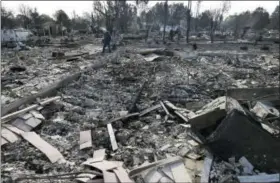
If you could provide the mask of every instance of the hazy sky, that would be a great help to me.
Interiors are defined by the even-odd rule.
[[[56,10],[63,9],[71,18],[74,10],[75,10],[76,14],[81,15],[85,12],[92,12],[92,1],[1,1],[2,5],[17,14],[19,5],[23,4],[27,5],[31,7],[36,7],[39,13],[49,14],[47,15],[53,16]],[[242,12],[248,10],[252,11],[260,6],[263,7],[271,14],[274,10],[277,5],[279,5],[279,1],[231,1],[231,8],[228,14],[233,14]],[[221,1],[203,1],[201,4],[201,8],[200,12],[201,12],[207,9],[218,7],[221,3]],[[148,5],[149,7],[161,1],[150,1]],[[181,2],[182,3],[187,4],[187,1],[173,1],[169,0],[169,3]],[[195,8],[196,1],[193,1],[193,8]],[[132,0],[131,3],[135,3]]]

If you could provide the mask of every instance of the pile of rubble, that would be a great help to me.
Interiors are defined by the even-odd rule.
[[[100,123],[97,128],[93,127],[83,127],[86,131],[80,131],[80,139],[75,139],[75,133],[71,133],[72,139],[77,142],[79,151],[87,151],[86,154],[77,154],[71,145],[69,147],[73,152],[66,153],[59,145],[67,146],[59,135],[53,135],[49,138],[58,142],[57,148],[50,145],[34,132],[30,132],[32,128],[36,128],[45,118],[41,113],[48,117],[48,112],[41,111],[40,113],[33,110],[43,110],[45,105],[60,98],[55,97],[21,110],[2,117],[2,121],[13,121],[9,124],[4,124],[1,131],[2,138],[1,142],[2,146],[10,143],[14,143],[21,137],[33,145],[46,155],[51,163],[59,163],[61,167],[68,167],[74,174],[68,175],[68,179],[74,179],[81,182],[87,182],[92,179],[107,182],[132,182],[132,180],[148,182],[197,182],[200,178],[202,182],[226,182],[230,181],[249,182],[273,182],[278,180],[279,176],[279,138],[279,112],[276,108],[259,101],[250,111],[231,97],[220,97],[195,112],[174,105],[168,101],[161,102],[138,113],[128,113],[128,111],[120,111],[120,117]],[[63,134],[61,126],[64,120],[58,116],[52,121],[60,126],[54,133]],[[4,161],[20,158],[10,156],[13,152],[3,153]],[[148,117],[156,115],[152,123],[146,121],[145,127],[141,121]],[[75,161],[77,155],[84,156],[78,160],[83,168],[76,168]],[[7,171],[13,172],[13,167],[5,168],[5,162],[3,166],[4,179]],[[20,177],[13,174],[13,178],[19,180],[29,180],[28,177]],[[89,158],[91,148],[96,149],[93,153],[93,158]],[[51,168],[43,166],[42,173]],[[31,161],[33,166],[38,163],[35,159]],[[64,135],[71,137],[65,128]],[[40,179],[35,177],[30,175],[30,179]],[[123,166],[131,170],[126,172]],[[57,178],[63,175],[49,176]],[[38,167],[34,167],[38,173]],[[45,136],[45,132],[40,132]],[[108,127],[103,129],[104,125]],[[102,149],[96,148],[105,147]]]
[[[88,44],[79,49],[74,49],[62,48],[58,50],[53,48],[41,49],[37,47],[32,48],[32,50],[28,51],[23,51],[16,53],[9,51],[2,53],[2,60],[1,79],[2,93],[1,98],[2,104],[7,104],[12,102],[17,99],[26,97],[29,93],[36,94],[40,90],[47,87],[56,82],[70,73],[78,72],[82,70],[89,65],[95,62],[95,60],[90,60],[93,55],[98,57],[97,52],[101,50],[101,48]],[[58,52],[62,54],[62,56],[57,56]]]
[[[65,73],[72,71],[78,74],[75,81],[69,80],[67,85],[60,87],[50,85],[48,88],[57,90],[57,97],[46,100],[37,100],[44,97],[39,88],[35,90],[22,86],[21,97],[15,97],[2,108],[7,112],[2,117],[2,153],[1,171],[3,179],[21,182],[46,182],[52,179],[62,182],[76,181],[83,182],[228,182],[274,182],[279,176],[279,126],[279,92],[276,68],[279,64],[277,58],[264,55],[253,56],[249,55],[241,55],[225,57],[212,52],[206,56],[201,52],[190,53],[182,50],[158,49],[121,49],[108,56],[101,56],[92,52],[95,45],[87,45],[82,48],[85,55],[79,56],[80,60],[67,62],[66,54],[62,54],[57,50],[53,50],[53,59],[39,64],[49,64],[50,76],[55,75],[53,70],[71,63]],[[96,64],[99,59],[104,63],[98,70],[87,65]],[[36,97],[30,97],[26,101],[27,92],[36,91]],[[27,70],[36,71],[36,66],[31,65]],[[7,96],[11,97],[9,90],[4,90]],[[60,66],[52,63],[61,60]],[[17,98],[22,98],[17,106]],[[18,88],[11,85],[9,89]],[[266,85],[270,88],[259,88]],[[25,80],[20,79],[26,83],[29,77]],[[21,73],[14,76],[19,77]]]

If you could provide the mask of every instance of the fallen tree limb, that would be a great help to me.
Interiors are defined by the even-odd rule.
[[[78,79],[83,72],[86,72],[90,70],[91,69],[98,69],[106,65],[106,63],[104,62],[100,62],[100,63],[93,65],[83,71],[78,72],[71,75],[67,76],[58,82],[55,83],[50,86],[49,86],[35,94],[27,97],[25,98],[20,99],[9,104],[1,107],[1,115],[3,116],[10,112],[12,112],[22,105],[24,105],[28,104],[32,102],[38,98],[43,98],[47,96],[51,96],[55,94],[58,89],[66,85],[74,80]]]
[[[4,123],[10,120],[19,116],[20,115],[30,111],[37,108],[38,106],[39,108],[39,104],[34,104],[30,106],[19,111],[17,111],[15,112],[2,117],[1,118],[1,122]],[[60,99],[62,97],[56,96],[58,97],[51,98],[40,103],[40,105],[45,105],[56,100]]]

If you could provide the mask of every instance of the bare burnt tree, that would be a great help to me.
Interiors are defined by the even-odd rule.
[[[101,24],[105,22],[106,28],[111,34],[113,31],[113,29],[117,29],[121,31],[122,32],[126,32],[128,29],[129,24],[132,22],[134,10],[132,5],[128,4],[126,1],[122,1],[118,0],[113,1],[107,0],[109,1],[97,1],[93,3],[94,15],[95,19],[98,24]]]
[[[199,13],[201,5],[201,2],[203,1],[199,0],[198,0],[196,5],[196,9],[194,23],[194,28],[196,32],[197,30],[197,26],[198,22],[197,24],[198,21]]]
[[[1,26],[2,30],[4,28],[13,28],[17,25],[16,24],[13,13],[11,13],[13,12],[6,9],[6,8],[2,6],[1,9]]]
[[[30,15],[31,9],[30,7],[23,4],[19,5],[19,15],[18,13],[17,18],[21,23],[24,28],[29,28],[31,23],[31,20]]]
[[[210,35],[211,43],[213,43],[214,39],[214,35],[216,30],[219,26],[223,19],[224,14],[228,12],[230,8],[230,1],[223,1],[221,7],[214,9],[210,10]]]

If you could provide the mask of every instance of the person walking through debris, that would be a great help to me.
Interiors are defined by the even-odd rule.
[[[193,50],[197,50],[197,44],[195,43],[192,45],[193,49]]]
[[[111,40],[111,36],[109,32],[107,30],[104,34],[103,45],[103,49],[102,53],[106,52],[105,51],[105,49],[108,45],[109,52],[111,52],[110,44]]]
[[[176,33],[177,31],[177,42],[179,45],[181,34],[180,29],[178,27]]]
[[[170,41],[173,41],[174,33],[174,32],[171,28],[169,35]]]

